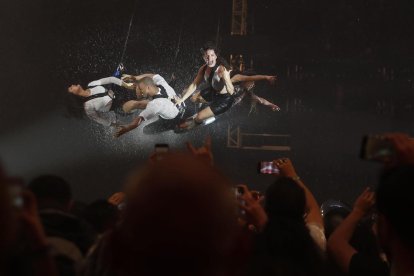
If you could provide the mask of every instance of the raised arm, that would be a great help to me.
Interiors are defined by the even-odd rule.
[[[319,205],[316,200],[312,193],[305,185],[297,174],[289,158],[278,159],[273,161],[279,169],[281,176],[288,177],[294,180],[299,185],[303,188],[305,192],[306,204],[307,209],[309,210],[306,219],[306,223],[314,223],[320,225],[323,229],[324,223],[321,214],[320,210]]]
[[[103,78],[98,80],[93,81],[88,84],[88,87],[95,86],[110,84],[115,84],[119,86],[122,86],[122,80],[112,76],[112,77]]]
[[[187,98],[193,94],[197,87],[202,81],[203,79],[203,75],[204,69],[206,65],[203,65],[199,70],[196,76],[196,77],[190,85],[184,90],[182,98],[176,101],[176,105],[178,105],[185,101]]]
[[[272,84],[277,80],[277,77],[275,76],[263,75],[258,75],[248,76],[240,74],[235,74],[231,79],[232,83],[241,82],[258,81],[265,80]]]
[[[112,77],[103,78],[98,80],[93,81],[88,84],[88,87],[95,86],[111,84],[115,84],[116,85],[121,86],[128,89],[134,89],[134,85],[129,83],[127,83],[120,79],[112,76]]]
[[[358,198],[355,203],[352,211],[338,227],[334,231],[329,238],[327,246],[329,252],[333,257],[338,265],[345,273],[349,272],[350,263],[353,255],[357,253],[356,249],[351,246],[350,241],[357,226],[359,222],[370,210],[374,204],[374,194],[368,187]]]
[[[221,66],[221,69],[223,73],[223,80],[224,80],[227,92],[231,95],[234,93],[234,87],[230,78],[230,74],[228,70],[223,66]]]

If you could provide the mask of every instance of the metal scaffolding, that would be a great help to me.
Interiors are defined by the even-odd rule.
[[[241,131],[239,126],[233,127],[229,125],[228,127],[227,142],[227,147],[232,148],[244,149],[259,150],[284,151],[291,151],[290,142],[291,134],[276,134],[254,133],[245,133]],[[257,144],[257,142],[253,144],[249,144],[248,138],[250,137],[255,138],[256,141],[258,137],[264,139],[266,144]]]
[[[247,33],[247,0],[233,0],[232,15],[232,22],[231,35],[246,35]]]

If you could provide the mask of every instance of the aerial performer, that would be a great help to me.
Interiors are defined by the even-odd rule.
[[[177,131],[190,129],[201,124],[206,120],[223,113],[230,109],[234,102],[234,97],[232,96],[235,92],[234,87],[231,81],[230,72],[230,66],[226,63],[224,59],[218,57],[218,51],[213,44],[207,44],[201,49],[205,63],[199,70],[194,80],[185,90],[181,99],[177,100],[176,104],[179,105],[181,104],[194,93],[204,80],[206,87],[201,91],[204,91],[201,96],[206,100],[207,106],[196,114],[183,122],[178,127]]]
[[[118,137],[140,126],[143,122],[151,119],[155,117],[159,117],[158,119],[165,128],[170,128],[176,125],[181,117],[181,115],[184,111],[185,107],[183,103],[177,104],[175,103],[180,100],[172,87],[167,83],[163,77],[158,74],[144,74],[136,77],[126,76],[124,80],[133,78],[135,82],[137,94],[141,97],[148,100],[147,101],[145,108],[130,124],[118,126],[115,136]]]
[[[80,84],[73,84],[68,88],[68,92],[76,96],[80,101],[83,111],[89,118],[102,125],[107,126],[116,126],[118,123],[116,114],[129,113],[136,109],[144,109],[148,100],[138,100],[133,84],[129,84],[115,77],[108,77],[99,80],[93,81],[88,84],[88,88],[84,89]]]

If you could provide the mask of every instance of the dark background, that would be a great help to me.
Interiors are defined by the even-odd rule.
[[[1,11],[1,42],[0,155],[7,170],[28,180],[42,173],[54,173],[62,176],[72,184],[76,198],[86,201],[107,196],[119,189],[127,172],[133,167],[144,162],[156,143],[169,143],[172,149],[182,149],[186,140],[200,146],[206,135],[211,135],[216,163],[236,182],[243,183],[262,191],[272,180],[271,176],[256,175],[257,162],[287,156],[293,160],[299,174],[315,193],[319,201],[334,198],[351,202],[365,185],[374,185],[380,165],[360,160],[358,156],[361,138],[364,134],[397,131],[413,134],[414,96],[414,49],[413,20],[414,4],[410,1],[372,0],[355,0],[341,1],[269,0],[249,1],[248,37],[230,37],[232,1],[162,1],[158,0],[148,1],[136,1],[96,0],[4,1]],[[276,85],[258,84],[256,93],[275,102],[283,109],[280,113],[258,106],[255,112],[249,114],[250,104],[246,102],[218,119],[215,123],[184,134],[165,133],[158,135],[145,135],[139,129],[117,140],[112,137],[112,130],[104,128],[87,119],[70,118],[65,111],[67,88],[72,83],[85,85],[92,80],[111,75],[120,61],[132,13],[134,18],[124,60],[128,73],[135,74],[150,72],[161,73],[167,80],[173,72],[178,76],[177,91],[181,92],[191,81],[202,62],[199,50],[204,42],[217,40],[225,59],[231,54],[243,54],[246,64],[262,74],[276,74],[280,78]],[[293,149],[289,152],[232,149],[226,147],[228,125],[241,127],[243,132],[256,133],[290,134],[291,138],[287,142]],[[257,139],[244,142],[255,144],[278,142]]]

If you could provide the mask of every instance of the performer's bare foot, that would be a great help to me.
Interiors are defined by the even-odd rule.
[[[271,107],[272,111],[280,111],[281,110],[279,106],[273,104]]]
[[[177,125],[175,132],[179,133],[180,132],[184,132],[189,130],[193,128],[197,125],[192,117],[190,117],[183,122]]]

